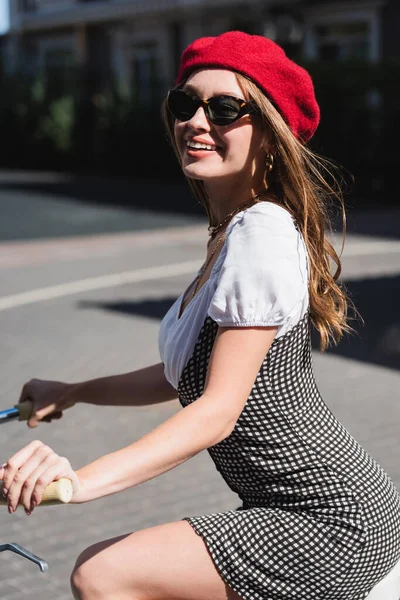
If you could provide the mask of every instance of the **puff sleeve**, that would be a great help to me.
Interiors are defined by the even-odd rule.
[[[301,233],[297,229],[291,216],[285,209],[271,203],[259,203],[244,212],[227,233],[226,241],[224,246],[225,256],[218,275],[217,285],[209,306],[208,315],[221,326],[282,326],[299,315],[308,303],[308,278],[307,253]]]

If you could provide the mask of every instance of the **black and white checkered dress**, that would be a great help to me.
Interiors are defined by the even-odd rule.
[[[230,488],[238,494],[243,504],[236,510],[185,518],[204,540],[222,578],[245,600],[363,600],[376,583],[392,568],[400,556],[400,502],[399,495],[388,475],[363,449],[338,421],[321,398],[313,376],[309,312],[288,333],[274,340],[255,381],[252,391],[231,435],[208,450],[216,467]],[[191,356],[182,373],[178,388],[180,402],[184,407],[201,396],[218,324],[207,315]]]
[[[313,375],[309,307],[309,261],[303,238],[295,221],[284,208],[268,202],[260,202],[234,216],[227,229],[226,241],[207,281],[179,317],[182,294],[162,320],[159,335],[159,348],[166,378],[177,389],[181,404],[185,407],[203,394],[208,366],[218,326],[280,326],[260,369],[247,401],[231,435],[208,450],[213,461],[230,488],[239,495],[243,505],[238,509],[185,518],[203,539],[223,579],[245,600],[363,600],[374,585],[386,575],[400,557],[400,497],[390,478],[335,418],[319,394]]]

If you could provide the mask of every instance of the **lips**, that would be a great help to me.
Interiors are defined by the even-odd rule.
[[[199,157],[214,153],[220,151],[220,147],[205,141],[201,142],[197,140],[190,139],[189,141],[194,145],[189,147],[187,139],[185,142],[185,150],[188,155],[193,157],[197,156]],[[194,147],[196,145],[199,147]]]
[[[201,145],[197,145],[195,146],[191,145],[187,145],[187,148],[193,150],[200,150],[211,151],[215,151],[216,149],[216,147]]]
[[[186,147],[186,150],[192,152],[215,152],[216,150],[216,148],[213,149],[201,147],[200,148]]]
[[[186,147],[196,149],[215,150],[219,147],[212,140],[208,140],[200,137],[191,137],[189,138],[184,138],[184,142],[186,146]],[[203,147],[205,148],[200,148]]]

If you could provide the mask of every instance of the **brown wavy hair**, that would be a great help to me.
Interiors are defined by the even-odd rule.
[[[312,151],[296,138],[276,108],[256,84],[240,73],[235,73],[246,99],[254,102],[260,110],[263,127],[270,142],[271,151],[274,156],[274,168],[268,176],[268,186],[271,193],[269,200],[277,203],[286,208],[294,218],[303,236],[308,252],[310,268],[309,292],[311,322],[320,335],[320,348],[322,352],[332,343],[337,344],[344,334],[354,331],[350,324],[349,308],[359,315],[343,284],[337,283],[341,273],[341,263],[340,258],[326,235],[332,232],[329,210],[338,200],[342,213],[343,232],[341,253],[343,250],[346,232],[346,214],[341,185],[343,179],[336,164]],[[169,113],[165,98],[162,104],[161,113],[168,137],[178,159],[181,163],[180,153],[175,141],[174,130],[175,118]],[[205,209],[211,224],[211,216],[208,198],[202,181],[189,178],[185,176],[191,190],[199,202]],[[331,272],[331,262],[334,267],[334,273]],[[185,83],[181,82],[179,88]]]

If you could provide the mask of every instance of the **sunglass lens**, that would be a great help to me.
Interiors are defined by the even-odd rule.
[[[173,116],[179,120],[184,121],[189,120],[195,113],[197,108],[197,104],[194,98],[190,97],[189,95],[184,92],[180,90],[173,90],[169,93],[168,100],[168,107]]]
[[[229,97],[219,96],[212,99],[209,104],[210,116],[211,120],[216,124],[221,125],[227,124],[233,121],[237,118],[240,111],[241,107],[239,103],[236,99]]]

